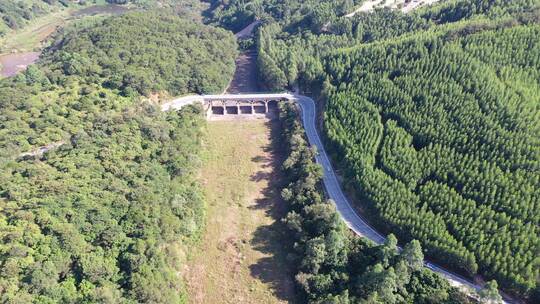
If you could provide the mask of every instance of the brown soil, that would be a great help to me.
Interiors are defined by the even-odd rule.
[[[258,85],[257,74],[257,70],[256,65],[257,55],[255,50],[248,50],[239,55],[236,60],[236,70],[232,80],[227,90],[226,89],[227,93],[247,93],[258,92],[259,88]]]
[[[4,77],[8,77],[13,76],[20,71],[26,69],[27,66],[34,63],[39,57],[40,53],[38,52],[29,52],[27,53],[18,53],[12,54],[0,55],[0,75]]]

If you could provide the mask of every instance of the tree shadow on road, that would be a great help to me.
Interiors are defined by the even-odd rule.
[[[287,237],[284,224],[280,221],[286,214],[288,209],[281,197],[280,190],[283,186],[284,179],[280,167],[284,159],[285,154],[279,142],[280,134],[280,123],[276,120],[268,121],[266,125],[270,128],[271,144],[267,150],[270,154],[270,158],[255,158],[251,161],[260,162],[266,162],[273,169],[269,172],[257,172],[252,176],[252,180],[265,179],[269,181],[267,188],[263,190],[263,197],[257,200],[255,206],[249,208],[258,209],[262,209],[274,220],[273,224],[258,227],[254,234],[253,238],[250,242],[254,249],[266,255],[268,255],[250,266],[251,275],[255,278],[266,284],[270,285],[274,293],[280,300],[292,303],[296,303],[295,292],[294,275],[292,272],[293,267],[287,259],[287,256],[291,248],[287,248],[288,242],[282,241]]]

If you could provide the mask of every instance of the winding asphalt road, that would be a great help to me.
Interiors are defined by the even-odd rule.
[[[162,110],[164,111],[181,109],[183,106],[212,99],[231,100],[253,100],[258,98],[265,99],[272,99],[287,100],[298,103],[301,109],[302,120],[310,145],[316,147],[317,153],[316,160],[322,167],[324,171],[323,181],[329,197],[335,204],[337,210],[348,227],[357,235],[368,238],[378,244],[384,243],[385,238],[368,224],[353,208],[351,204],[344,194],[341,188],[332,165],[322,143],[316,127],[316,110],[315,103],[312,98],[302,95],[286,93],[274,94],[266,94],[234,94],[212,95],[201,95],[187,96],[179,98],[163,105]],[[483,286],[476,284],[461,276],[448,271],[432,263],[425,261],[424,266],[440,274],[448,280],[451,285],[464,289],[479,291]],[[518,301],[503,295],[505,303],[518,303]]]

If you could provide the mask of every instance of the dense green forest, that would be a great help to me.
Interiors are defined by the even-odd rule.
[[[299,24],[290,18],[267,23],[260,28],[257,41],[259,71],[263,86],[271,90],[298,87],[309,93],[319,94],[328,149],[344,171],[347,186],[361,198],[358,203],[382,231],[395,233],[400,241],[420,240],[427,256],[466,275],[480,274],[487,279],[496,279],[504,289],[534,302],[540,292],[537,283],[540,269],[539,250],[540,128],[540,43],[540,1],[504,1],[477,0],[473,1],[449,1],[409,14],[383,9],[346,18],[339,18],[317,30],[307,23]]]
[[[259,58],[258,66],[263,87],[273,90],[299,85],[305,88],[313,84],[318,88],[325,77],[322,64],[322,59],[337,49],[414,34],[418,32],[444,31],[448,36],[466,34],[491,28],[509,27],[518,24],[538,23],[540,19],[540,0],[496,1],[476,0],[478,1],[444,1],[438,6],[428,9],[422,9],[412,14],[406,14],[388,9],[378,9],[371,13],[360,13],[351,18],[342,17],[334,19],[320,27],[314,27],[305,22],[298,22],[292,17],[267,22],[258,32],[257,47]],[[470,14],[463,14],[458,8],[469,5],[474,7]],[[332,16],[342,16],[341,11],[337,10]],[[449,20],[456,22],[449,25]]]
[[[97,77],[106,88],[117,89],[125,96],[137,94],[148,95],[153,92],[166,91],[174,95],[190,93],[216,93],[226,86],[234,70],[233,63],[236,55],[236,44],[229,32],[212,28],[201,29],[199,24],[183,21],[173,16],[160,16],[160,22],[148,23],[147,18],[137,19],[132,15],[127,18],[108,18],[98,26],[74,32],[69,32],[57,39],[57,43],[47,51],[42,62],[46,63],[51,75],[57,82],[62,82],[65,75],[76,75],[85,82],[94,83]],[[129,27],[122,27],[126,22],[129,18]]]
[[[196,238],[204,220],[204,205],[194,177],[202,135],[203,117],[200,107],[188,107],[177,113],[162,113],[154,99],[145,97],[154,93],[177,94],[189,92],[210,92],[222,90],[233,72],[236,47],[233,35],[225,31],[184,20],[168,13],[145,12],[129,14],[66,30],[43,55],[41,62],[15,77],[0,81],[0,180],[0,301],[4,303],[179,303],[185,296],[182,282],[178,274],[190,242]],[[18,158],[21,152],[55,141],[64,141],[63,145],[40,156]]]
[[[540,190],[539,93],[540,25],[481,32],[451,42],[439,37],[416,38],[355,49],[328,58],[327,69],[333,88],[329,89],[325,117],[325,130],[334,153],[342,158],[351,184],[365,199],[366,204],[379,219],[381,228],[395,233],[403,240],[415,238],[423,241],[428,255],[469,275],[481,273],[515,292],[526,294],[535,288],[540,266],[537,254],[540,244],[538,233]],[[351,63],[368,68],[364,70],[355,70]]]
[[[263,20],[267,22],[277,21],[282,22],[285,20],[293,27],[297,26],[301,24],[312,29],[319,29],[329,22],[344,14],[352,11],[355,6],[363,1],[361,0],[335,0],[331,1],[315,0],[300,1],[296,0],[289,1],[273,0],[252,1],[236,0],[225,1],[215,0],[205,0],[211,4],[207,14],[207,20],[237,32],[256,19]]]
[[[288,204],[290,211],[283,220],[288,228],[290,247],[295,249],[290,257],[296,267],[295,278],[301,294],[306,302],[315,303],[469,303],[469,298],[450,286],[446,280],[423,267],[423,253],[420,243],[415,240],[405,245],[402,251],[398,252],[397,239],[391,234],[383,245],[375,245],[367,239],[358,237],[348,231],[332,203],[324,199],[321,189],[322,168],[314,162],[314,151],[308,146],[296,107],[291,104],[281,104],[280,117],[282,125],[282,141],[285,145],[288,157],[282,165],[289,184],[282,190],[282,195]],[[480,299],[484,301],[501,301],[495,285],[491,284],[486,289],[480,292]]]

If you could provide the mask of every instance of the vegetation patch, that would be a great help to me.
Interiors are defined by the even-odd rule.
[[[26,72],[0,82],[2,109],[0,120],[3,126],[0,132],[0,146],[2,155],[13,155],[30,150],[34,147],[65,139],[72,135],[93,127],[93,122],[107,111],[117,112],[139,100],[140,96],[157,92],[161,92],[168,96],[185,93],[209,93],[222,91],[233,74],[236,45],[232,34],[166,13],[148,12],[144,13],[130,13],[125,15],[71,28],[58,37],[54,46],[45,51],[38,67],[30,66]]]
[[[204,217],[202,195],[193,175],[199,163],[204,115],[201,107],[189,106],[179,112],[163,113],[158,105],[145,96],[154,90],[172,94],[194,90],[201,92],[223,89],[234,68],[235,43],[232,34],[183,19],[170,13],[148,12],[128,14],[117,18],[101,20],[90,28],[81,25],[66,31],[44,55],[38,66],[32,66],[16,77],[0,81],[0,211],[0,301],[10,303],[176,303],[185,300],[185,288],[179,274],[190,242],[199,236]],[[43,154],[19,158],[20,153],[57,142],[65,143]],[[189,76],[190,83],[179,81],[172,74],[181,71]],[[195,65],[188,53],[196,54],[199,65]],[[152,86],[146,86],[147,77],[153,80]],[[223,79],[216,80],[218,68]],[[136,32],[146,33],[144,40]],[[162,44],[162,50],[156,46],[157,41]]]
[[[387,231],[393,231],[402,239],[418,238],[425,244],[428,255],[470,276],[479,272],[515,292],[525,294],[536,288],[539,266],[535,253],[540,245],[538,230],[539,215],[537,210],[540,197],[538,124],[539,64],[533,58],[540,58],[538,39],[540,27],[536,25],[481,32],[448,42],[439,37],[412,40],[357,49],[328,58],[328,74],[335,88],[329,89],[324,125],[332,152],[343,157],[341,162],[352,185],[367,200],[365,206],[372,210]],[[352,62],[370,69],[359,72],[344,62]]]
[[[288,157],[283,164],[284,173],[288,178],[289,183],[282,191],[282,196],[289,205],[290,211],[283,220],[289,229],[289,246],[293,249],[290,258],[296,266],[295,277],[298,288],[308,303],[469,303],[469,299],[459,291],[449,286],[448,282],[437,274],[423,267],[423,253],[419,242],[415,240],[405,245],[402,252],[398,252],[397,239],[391,234],[383,245],[375,245],[370,241],[350,233],[337,212],[333,203],[325,199],[321,190],[322,168],[314,162],[315,151],[308,146],[303,129],[299,120],[297,111],[292,104],[282,104],[280,114],[283,125],[283,141],[286,147]],[[501,301],[494,284],[480,294],[482,301]]]
[[[299,87],[320,97],[327,148],[343,171],[346,185],[360,194],[362,208],[368,212],[373,223],[383,231],[395,233],[401,241],[419,239],[427,256],[471,278],[479,274],[485,279],[496,279],[504,290],[537,303],[539,292],[537,281],[540,266],[537,254],[540,244],[538,227],[540,192],[539,157],[539,95],[539,2],[526,0],[514,1],[470,1],[449,1],[405,15],[397,11],[376,10],[372,13],[360,13],[350,18],[338,18],[316,30],[307,23],[296,23],[294,18],[283,18],[260,27],[257,46],[260,78],[270,90]]]

